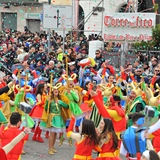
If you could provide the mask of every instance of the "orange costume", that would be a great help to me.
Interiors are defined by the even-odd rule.
[[[41,102],[37,103],[36,105],[32,110],[30,114],[31,117],[35,119],[41,119],[42,118],[43,110],[44,112],[44,107],[46,100],[46,94],[44,93],[41,97]]]
[[[151,134],[154,136],[153,141],[152,140],[153,146],[154,148],[157,153],[160,151],[160,129],[159,129]]]
[[[41,133],[42,131],[39,126],[39,123],[42,117],[44,109],[44,107],[46,100],[47,97],[45,93],[43,93],[41,97],[41,101],[37,103],[37,104],[32,110],[30,114],[31,117],[36,120],[36,126],[33,137],[32,138],[33,141],[37,141],[43,143],[44,143],[44,141],[41,137]]]
[[[126,130],[126,124],[127,124],[126,122],[125,113],[123,109],[122,110],[121,106],[116,106],[115,107],[114,102],[112,99],[112,104],[109,108],[105,107],[102,100],[101,100],[102,98],[99,93],[98,95],[94,96],[92,96],[93,99],[101,115],[105,118],[109,118],[111,119],[117,136],[118,136],[119,142],[119,148],[120,146],[121,141],[120,138],[120,133]],[[119,154],[117,151],[116,155],[119,156]]]
[[[90,112],[91,112],[92,108],[91,110],[92,101],[93,102],[89,93],[89,90],[83,97],[83,102],[80,107],[83,112],[83,113]]]
[[[18,135],[19,135],[19,133],[23,132],[16,127],[10,127],[5,129],[3,125],[0,130],[0,132],[1,146],[3,147],[7,145],[9,143]],[[7,155],[7,160],[16,160],[20,159],[20,154],[21,156],[22,151],[25,141],[29,140],[28,139],[28,135],[27,135],[11,150]]]
[[[0,88],[2,88],[6,86],[6,83],[3,81],[1,81],[0,84]],[[2,102],[0,102],[0,108],[2,108],[3,104],[2,106]]]
[[[120,158],[116,157],[115,152],[116,150],[112,147],[114,142],[113,141],[112,135],[110,134],[108,134],[106,142],[103,144],[101,150],[102,148],[102,150],[99,155],[97,159],[95,160],[120,160]]]
[[[97,151],[101,151],[101,149],[97,146],[95,146],[92,142],[91,145],[88,141],[87,135],[85,135],[81,136],[81,134],[73,133],[72,130],[74,126],[75,119],[73,117],[72,120],[71,119],[70,124],[68,130],[67,137],[70,137],[76,140],[77,141],[75,145],[76,145],[76,150],[74,156],[75,157],[71,160],[93,160],[91,154],[92,156],[92,151],[93,149]]]

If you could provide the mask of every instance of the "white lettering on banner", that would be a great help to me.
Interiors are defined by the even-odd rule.
[[[132,41],[143,41],[141,40],[145,41],[149,41],[152,40],[152,36],[145,35],[141,34],[138,36],[134,36],[127,34],[125,36],[121,35],[117,35],[111,34],[113,35],[109,34],[104,34],[104,40],[107,41],[115,41],[113,40],[118,41],[125,41],[123,40]]]
[[[135,22],[132,21],[128,19],[122,19],[114,18],[110,16],[105,16],[104,19],[104,23],[107,27],[111,26],[112,27],[132,27],[130,28],[139,27],[153,27],[153,23],[152,19],[144,19],[144,20],[142,19],[138,16],[135,21]]]

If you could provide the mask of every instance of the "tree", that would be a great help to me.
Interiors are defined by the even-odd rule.
[[[160,47],[160,24],[157,24],[155,28],[152,29],[152,38],[154,42],[154,46],[156,47]]]

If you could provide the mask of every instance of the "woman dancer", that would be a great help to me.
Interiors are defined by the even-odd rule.
[[[46,94],[45,92],[47,88],[47,87],[48,86],[43,83],[42,83],[38,85],[37,88],[36,94],[37,102],[36,106],[33,108],[30,114],[31,117],[36,121],[36,125],[34,133],[32,140],[34,141],[38,141],[39,142],[44,143],[44,141],[41,137],[41,133],[42,131],[39,126],[39,124],[41,120],[44,108],[44,107],[46,100]]]
[[[100,141],[99,140],[99,145],[100,145],[102,150],[99,155],[97,159],[95,160],[120,160],[120,158],[116,157],[115,152],[118,148],[118,138],[114,130],[113,124],[111,120],[106,118],[107,119],[103,119],[100,124],[100,129],[101,133],[99,137]]]
[[[101,150],[98,146],[98,139],[97,134],[95,129],[94,124],[92,121],[87,119],[83,121],[82,126],[82,130],[81,134],[77,133],[73,133],[72,131],[74,126],[75,118],[74,120],[73,116],[69,126],[67,136],[72,138],[76,140],[76,149],[73,160],[82,160],[86,159],[87,160],[92,160],[92,158],[91,153],[92,155],[92,150],[101,151]]]
[[[52,154],[52,155],[57,152],[55,148],[54,149],[55,140],[56,142],[56,137],[57,133],[60,133],[65,132],[65,124],[63,118],[61,114],[61,107],[69,108],[68,107],[68,105],[64,103],[61,99],[61,97],[59,93],[58,88],[57,86],[54,86],[52,91],[51,100],[47,100],[45,106],[45,111],[49,113],[47,122],[43,122],[43,120],[40,124],[41,129],[43,129],[50,132],[49,141],[49,149],[48,154]]]

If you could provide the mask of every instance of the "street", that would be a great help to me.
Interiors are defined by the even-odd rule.
[[[44,135],[43,138],[45,141],[45,143],[41,143],[37,142],[31,140],[32,136],[32,134],[30,134],[30,138],[28,142],[25,144],[24,151],[27,153],[24,155],[22,155],[22,159],[20,160],[71,160],[73,157],[75,149],[74,142],[72,147],[70,147],[67,140],[65,140],[62,146],[58,146],[58,139],[57,139],[55,147],[57,151],[58,152],[53,155],[49,155],[48,152],[48,139],[44,138]],[[95,156],[97,155],[93,153],[93,158],[97,157]],[[120,157],[123,159],[121,160],[125,160],[125,158]]]

